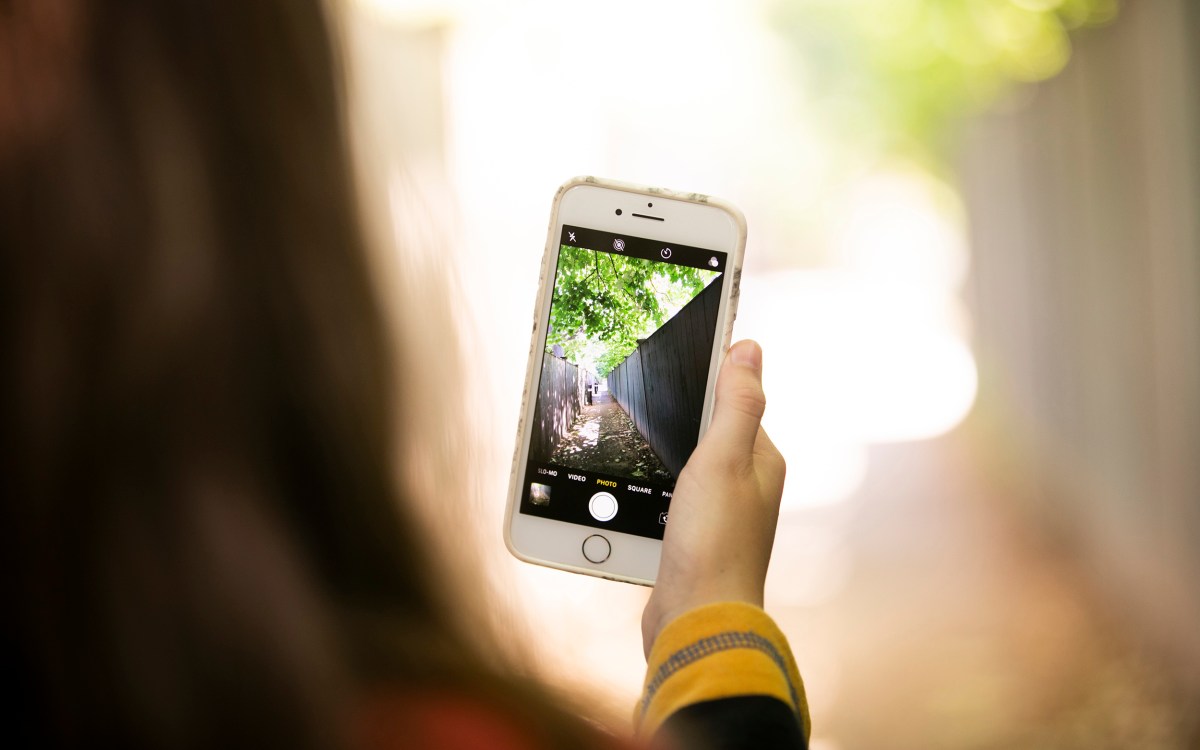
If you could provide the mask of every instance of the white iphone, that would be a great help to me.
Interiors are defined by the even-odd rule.
[[[522,560],[575,572],[649,585],[656,579],[675,481],[710,421],[716,372],[730,342],[746,235],[745,219],[735,207],[710,197],[585,177],[563,184],[555,198],[544,257],[505,523],[505,542],[512,553]]]

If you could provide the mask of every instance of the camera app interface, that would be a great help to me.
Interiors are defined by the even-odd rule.
[[[725,253],[569,226],[563,226],[532,427],[532,435],[521,506],[521,513],[662,539],[676,478],[696,446],[726,262]]]

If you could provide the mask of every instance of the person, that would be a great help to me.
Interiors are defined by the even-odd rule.
[[[393,349],[368,266],[351,174],[337,57],[320,0],[259,0],[255,2],[4,0],[0,5],[0,337],[4,353],[0,521],[4,530],[4,673],[10,686],[6,731],[10,746],[470,748],[765,747],[804,747],[809,729],[803,688],[785,639],[760,606],[785,468],[762,428],[761,350],[750,341],[733,346],[721,370],[712,426],[679,478],[659,578],[641,621],[648,662],[645,696],[636,708],[640,739],[621,739],[575,714],[564,699],[489,650],[486,628],[463,619],[437,573],[442,564],[417,525],[406,485],[393,476],[397,398],[393,380],[406,351]]]

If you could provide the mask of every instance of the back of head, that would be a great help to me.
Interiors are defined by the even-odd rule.
[[[348,163],[334,57],[320,1],[285,0],[253,2],[14,0],[0,4],[0,339],[3,348],[1,496],[5,542],[5,675],[21,688],[10,731],[43,744],[105,743],[164,746],[326,746],[341,743],[346,708],[372,675],[429,679],[464,659],[423,565],[427,558],[392,484],[391,363],[364,256]],[[381,642],[411,637],[423,646],[388,650]]]

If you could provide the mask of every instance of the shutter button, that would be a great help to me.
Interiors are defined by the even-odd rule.
[[[609,521],[617,515],[618,509],[618,504],[616,499],[611,493],[605,492],[598,492],[591,497],[589,504],[589,513],[598,521],[605,522]]]

